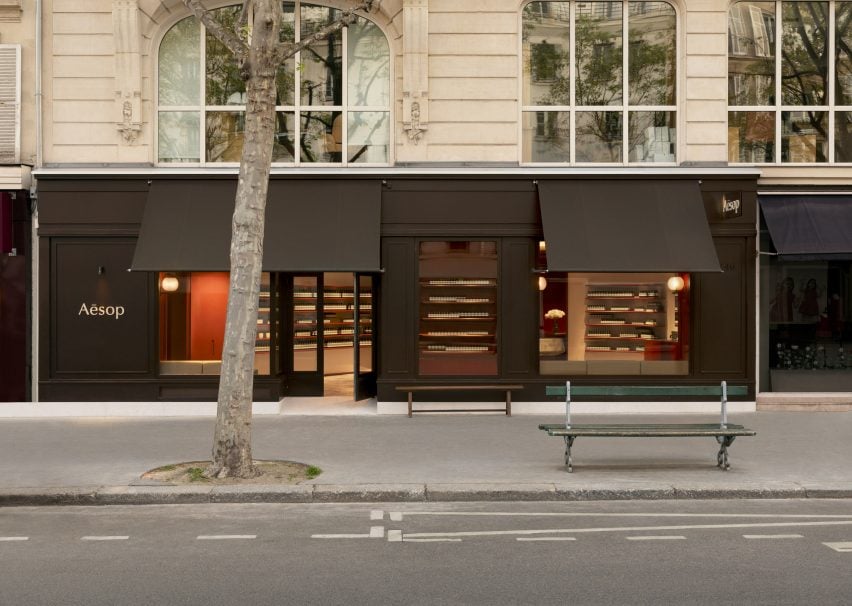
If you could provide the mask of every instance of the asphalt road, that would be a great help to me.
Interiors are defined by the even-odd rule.
[[[267,604],[760,604],[849,604],[852,600],[852,501],[836,500],[732,501],[645,501],[558,503],[429,503],[357,505],[232,505],[0,508],[0,605]]]

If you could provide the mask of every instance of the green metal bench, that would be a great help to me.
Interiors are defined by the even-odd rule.
[[[546,396],[565,396],[566,416],[564,424],[540,424],[539,429],[547,432],[549,436],[563,437],[565,442],[565,463],[568,472],[573,472],[571,448],[576,437],[715,437],[720,446],[717,456],[717,466],[724,471],[729,470],[728,449],[736,437],[757,435],[755,431],[736,424],[729,424],[727,418],[727,395],[740,396],[747,395],[747,388],[743,386],[728,386],[724,380],[720,385],[676,386],[656,386],[648,385],[626,386],[572,386],[569,381],[563,386],[546,386]],[[616,424],[572,424],[570,407],[572,396],[629,396],[674,396],[687,397],[716,396],[721,398],[721,423]]]

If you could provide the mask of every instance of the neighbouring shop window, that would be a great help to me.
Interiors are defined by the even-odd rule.
[[[272,163],[282,165],[318,164],[333,165],[363,164],[386,165],[390,160],[390,56],[388,42],[382,31],[371,21],[359,17],[353,24],[310,46],[285,62],[277,74],[277,112]],[[160,44],[158,62],[158,162],[172,164],[239,163],[245,133],[245,85],[229,51],[204,29],[193,16],[177,22],[166,34]],[[294,42],[312,34],[339,16],[339,10],[297,1],[284,3],[281,41]],[[227,25],[234,23],[239,14],[239,6],[216,9],[216,18]]]
[[[229,285],[229,274],[224,272],[159,273],[159,346],[161,375],[220,375]],[[263,272],[259,299],[254,368],[256,374],[267,376],[270,372],[270,344],[271,340],[270,307],[270,274]]]
[[[689,372],[689,330],[690,274],[658,273],[549,273],[539,278],[540,304],[539,327],[539,372],[544,375],[683,375]]]
[[[670,3],[641,1],[611,2],[534,1],[525,5],[523,11],[522,163],[600,164],[627,163],[676,163],[676,54],[677,20],[674,7]]]
[[[419,247],[419,375],[494,376],[498,374],[497,337],[498,281],[498,251],[496,241],[423,241]]]
[[[748,1],[733,3],[728,14],[728,122],[728,160],[733,163],[852,163],[852,35],[852,2],[836,0],[804,2],[772,1]]]
[[[768,278],[764,280],[761,299],[764,303],[763,311],[768,325],[768,345],[765,363],[769,370],[769,390],[774,391],[852,391],[852,309],[849,298],[852,290],[852,264],[848,261],[786,261],[773,258],[768,263]]]

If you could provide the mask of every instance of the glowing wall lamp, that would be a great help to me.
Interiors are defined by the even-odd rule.
[[[673,276],[668,279],[667,284],[668,289],[673,292],[676,293],[682,290],[685,284],[683,278],[679,276]]]
[[[164,292],[174,292],[178,290],[179,286],[179,281],[177,277],[171,275],[167,275],[162,278],[161,283],[161,290]]]
[[[547,286],[547,281],[545,277],[544,276],[540,276],[539,278],[538,276],[538,289],[541,291],[545,290]]]

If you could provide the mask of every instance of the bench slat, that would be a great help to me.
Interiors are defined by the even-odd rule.
[[[757,434],[754,430],[740,429],[723,429],[717,426],[711,429],[687,428],[682,429],[674,428],[666,429],[662,428],[652,429],[633,429],[624,427],[608,429],[600,428],[580,428],[574,427],[548,430],[548,436],[617,437],[696,437],[729,436],[753,436]]]
[[[616,423],[610,424],[572,424],[570,428],[594,429],[598,428],[607,429],[625,428],[630,429],[634,428],[639,429],[655,429],[672,427],[686,429],[710,429],[714,428],[719,429],[721,426],[717,423],[703,423],[687,424],[673,423],[669,424],[665,423],[647,424],[620,424]],[[566,429],[565,424],[562,423],[558,424],[540,424],[539,429],[545,431]],[[744,429],[743,425],[733,424],[727,424],[726,429]]]
[[[669,395],[692,396],[722,396],[722,390],[720,385],[677,385],[665,386],[655,385],[611,386],[593,386],[571,385],[572,400],[574,396],[656,396]],[[558,396],[565,397],[567,388],[563,385],[557,386],[546,386],[546,396]],[[727,386],[728,396],[746,396],[749,389],[745,386]]]

